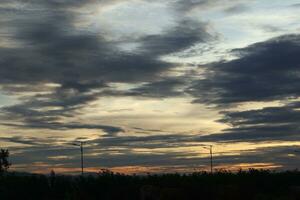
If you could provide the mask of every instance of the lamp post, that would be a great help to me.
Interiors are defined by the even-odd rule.
[[[202,147],[205,149],[208,149],[210,153],[210,170],[212,175],[213,171],[213,145],[207,145]]]
[[[83,146],[85,142],[79,141],[81,142],[76,143],[72,143],[72,145],[77,146],[81,147],[80,148],[81,156],[81,175],[83,176],[84,171],[83,156]]]

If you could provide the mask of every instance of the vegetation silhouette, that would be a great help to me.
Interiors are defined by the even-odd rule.
[[[116,173],[106,169],[102,169],[98,174],[87,174],[84,176],[58,175],[52,170],[49,175],[24,173],[18,172],[7,172],[10,165],[8,160],[9,156],[9,150],[0,149],[0,199],[9,200],[92,200],[203,200],[300,200],[300,174],[299,170],[280,172],[265,170],[250,169],[247,171],[239,170],[238,172],[234,172],[223,170],[218,170],[213,173],[203,171],[189,174],[162,174],[132,175]]]
[[[266,170],[260,170],[250,169],[247,171],[239,171],[234,173],[229,171],[218,171],[214,173],[201,172],[189,174],[148,174],[147,176],[129,175],[114,173],[108,170],[104,170],[94,175],[76,176],[58,175],[53,171],[48,175],[19,173],[15,172],[10,172],[0,177],[0,199],[7,199],[12,200],[16,199],[41,200],[139,200],[221,200],[296,200],[300,199],[300,172],[296,170],[295,171],[277,172]]]
[[[9,151],[6,149],[0,149],[0,175],[7,171],[11,164],[10,163],[8,160],[9,156]]]

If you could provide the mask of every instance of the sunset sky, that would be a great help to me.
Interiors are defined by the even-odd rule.
[[[87,141],[84,148],[86,171],[98,171],[104,168],[127,173],[162,172],[190,172],[209,169],[209,151],[202,146],[213,145],[215,167],[233,170],[252,167],[284,170],[300,168],[300,0],[127,0],[0,0],[0,148],[10,149],[11,170],[46,173],[53,169],[58,172],[73,173],[80,170],[80,149],[70,144],[76,141]]]

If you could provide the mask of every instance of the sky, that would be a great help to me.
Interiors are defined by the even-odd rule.
[[[78,173],[80,169],[80,149],[71,143],[84,141],[84,162],[86,171],[95,172],[105,169],[125,173],[136,173],[193,172],[209,169],[209,151],[204,146],[213,145],[213,161],[215,169],[225,169],[232,170],[252,168],[263,168],[279,170],[290,170],[299,167],[300,163],[300,0],[166,0],[162,1],[130,0],[1,0],[0,5],[0,148],[6,148],[10,150],[11,170],[39,173],[49,173],[52,169],[59,173]]]

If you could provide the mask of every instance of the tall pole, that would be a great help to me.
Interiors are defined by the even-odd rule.
[[[213,172],[213,158],[212,145],[210,145],[210,161],[211,171],[211,175]]]
[[[79,146],[80,147],[81,159],[81,174],[83,177],[84,171],[84,166],[83,162],[84,164],[83,153],[83,146],[85,142],[79,141],[76,143],[70,143],[75,146]]]
[[[81,158],[81,171],[82,177],[84,172],[83,170],[84,166],[83,165],[83,142],[80,142]]]
[[[212,175],[213,171],[213,145],[202,145],[203,147],[204,148],[209,150],[210,154],[210,171]]]

